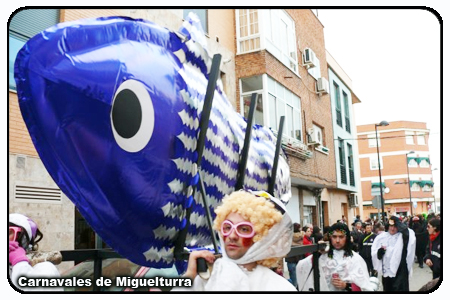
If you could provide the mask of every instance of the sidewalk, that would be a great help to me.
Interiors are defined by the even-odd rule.
[[[412,277],[409,282],[409,287],[411,292],[415,292],[417,291],[424,285],[429,281],[432,280],[432,272],[430,268],[424,264],[424,268],[419,268],[419,267],[418,263],[413,263],[413,272]],[[379,291],[382,293],[383,289],[381,277],[379,275],[380,285]]]

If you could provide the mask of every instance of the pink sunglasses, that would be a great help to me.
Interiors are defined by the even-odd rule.
[[[15,226],[9,226],[9,241],[16,241],[18,236],[18,234],[23,230],[19,227]]]
[[[221,228],[221,232],[224,237],[230,236],[234,229],[237,235],[243,238],[252,238],[256,233],[252,224],[253,223],[247,222],[242,222],[235,224],[234,224],[228,220],[225,220],[222,224]]]

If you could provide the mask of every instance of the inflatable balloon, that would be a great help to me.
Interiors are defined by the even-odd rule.
[[[247,122],[232,106],[222,90],[220,79],[215,90],[201,166],[197,166],[197,139],[212,59],[206,47],[205,37],[197,17],[191,14],[179,31],[175,32],[147,21],[122,17],[111,17],[83,20],[58,24],[31,38],[19,52],[15,64],[15,76],[20,108],[31,138],[44,165],[56,183],[74,204],[97,234],[118,253],[138,264],[151,267],[170,267],[174,262],[174,243],[181,229],[186,226],[186,208],[192,207],[186,242],[186,246],[204,246],[212,243],[205,217],[205,212],[197,186],[200,171],[204,183],[211,214],[224,196],[234,191]],[[252,133],[244,187],[255,190],[267,190],[275,153],[276,138],[269,128],[254,125]],[[289,168],[284,155],[280,155],[274,195],[286,202],[290,197],[290,179]]]

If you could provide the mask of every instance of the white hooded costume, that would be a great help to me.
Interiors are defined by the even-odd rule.
[[[332,273],[338,273],[341,280],[354,284],[361,288],[362,291],[374,291],[375,287],[370,281],[366,264],[363,258],[356,252],[352,252],[354,256],[348,257],[344,257],[344,250],[339,250],[333,249],[333,258],[329,258],[327,253],[321,255],[319,259],[320,281],[320,291],[342,291],[334,287],[331,283]],[[310,291],[314,290],[314,270],[312,270],[312,255],[298,262],[296,269],[298,285],[299,291]]]
[[[246,264],[264,259],[276,257],[282,257],[290,252],[293,232],[291,219],[286,211],[281,221],[273,226],[266,235],[259,241],[253,244],[243,256],[236,260],[228,258],[225,251],[222,252],[223,257],[214,261],[211,277],[207,280],[203,279],[199,276],[196,277],[191,288],[180,288],[172,289],[172,291],[296,291],[295,287],[286,279],[265,266],[258,265],[251,272],[239,265]],[[285,206],[276,198],[271,199],[285,211]],[[225,249],[222,237],[220,237],[221,249]]]

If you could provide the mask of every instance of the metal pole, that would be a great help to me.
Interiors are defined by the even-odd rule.
[[[215,254],[219,254],[218,242],[213,228],[213,223],[211,214],[208,202],[203,180],[201,174],[199,173],[200,179],[199,177],[200,190],[202,195],[205,212],[207,220],[208,227],[210,231],[211,237],[215,251]]]
[[[256,100],[257,94],[253,93],[251,97],[250,109],[248,113],[247,120],[247,125],[244,143],[243,149],[241,155],[239,167],[237,183],[236,182],[235,190],[239,190],[243,188],[248,157],[249,149],[251,138],[252,129],[254,114],[256,106]]]
[[[199,136],[197,144],[197,149],[198,157],[197,161],[198,171],[200,169],[206,138],[206,133],[208,128],[212,106],[217,80],[219,75],[221,58],[221,54],[214,54],[206,92],[201,115]],[[184,248],[190,222],[190,217],[192,209],[192,205],[186,209],[186,226],[180,231],[176,241],[175,242],[174,256],[178,259],[183,259]],[[194,195],[196,186],[195,184],[193,187],[193,195]],[[205,210],[209,210],[209,206],[205,206]],[[214,239],[214,234],[212,231],[212,239]]]
[[[382,212],[381,219],[383,223],[385,222],[384,213],[384,201],[382,185],[381,168],[380,161],[379,148],[378,137],[377,124],[375,124],[376,135],[377,151],[378,161],[379,179],[380,196],[381,204],[381,210]]]
[[[276,181],[276,176],[278,165],[279,155],[281,150],[281,146],[283,130],[284,124],[285,116],[281,116],[279,125],[278,130],[277,141],[276,148],[273,165],[271,177],[269,182],[268,191],[272,196],[276,196],[274,194],[274,192]]]
[[[407,171],[408,179],[408,185],[409,193],[410,203],[411,217],[413,214],[412,198],[411,196],[411,187],[410,183],[409,170],[408,158],[408,154],[406,154]]]

